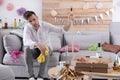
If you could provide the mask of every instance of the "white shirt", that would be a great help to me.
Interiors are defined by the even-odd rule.
[[[49,23],[41,21],[39,21],[40,26],[38,30],[36,31],[30,23],[26,24],[24,28],[23,39],[24,46],[30,46],[31,50],[32,49],[34,48],[34,44],[38,42],[42,44],[51,48],[52,50],[51,42],[50,41],[50,37],[49,33],[52,32],[60,33],[64,33],[64,31],[63,27],[57,27]]]

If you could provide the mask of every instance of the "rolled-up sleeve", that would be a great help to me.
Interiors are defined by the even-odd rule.
[[[34,47],[34,45],[36,42],[32,40],[32,34],[28,25],[26,25],[24,29],[23,38],[23,42],[24,46],[29,46],[32,50]]]

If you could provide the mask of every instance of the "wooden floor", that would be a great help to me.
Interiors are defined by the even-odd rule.
[[[29,80],[27,79],[14,79],[17,80]],[[49,79],[43,79],[46,80],[51,80]],[[37,80],[37,79],[36,78],[36,80]]]
[[[106,79],[92,79],[95,80],[108,80]],[[17,80],[29,80],[27,79],[14,79]],[[120,79],[112,79],[115,80],[120,80]],[[48,79],[43,79],[46,80],[50,80]]]

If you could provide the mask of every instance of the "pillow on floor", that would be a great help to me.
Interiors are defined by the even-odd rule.
[[[20,50],[22,46],[22,43],[19,37],[15,35],[9,34],[4,36],[3,37],[3,43],[5,50],[7,53],[11,53],[12,50]]]

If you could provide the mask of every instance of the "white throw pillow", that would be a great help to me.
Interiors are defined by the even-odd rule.
[[[20,50],[22,46],[22,43],[19,37],[15,35],[9,34],[4,36],[3,37],[3,41],[4,47],[7,53],[11,53],[12,50]]]

